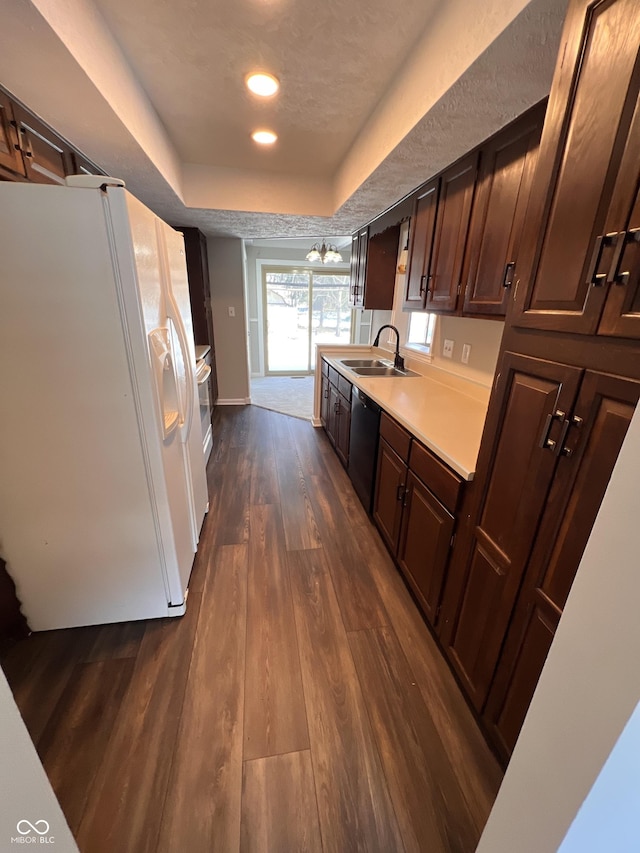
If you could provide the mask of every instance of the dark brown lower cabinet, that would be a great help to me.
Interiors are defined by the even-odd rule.
[[[380,438],[378,453],[377,472],[373,516],[380,533],[391,552],[395,554],[397,550],[400,532],[404,498],[408,469],[406,461],[402,459],[384,439]]]
[[[436,623],[445,570],[449,554],[455,521],[453,514],[449,512],[413,472],[408,470],[402,527],[397,559],[403,573],[421,603],[425,613],[432,624]]]
[[[451,661],[476,709],[481,710],[488,694],[523,574],[558,462],[558,451],[565,420],[575,400],[582,372],[579,368],[506,352],[500,367],[500,377],[487,419],[477,477],[482,484],[472,516],[475,520],[466,554],[462,585],[449,609],[443,641]]]
[[[611,474],[640,394],[640,382],[586,370],[563,444],[558,451],[559,463],[527,568],[483,715],[495,745],[505,760],[511,754],[528,708]]]
[[[335,436],[335,451],[345,467],[348,465],[350,433],[351,405],[351,400],[338,391],[336,404],[337,403],[335,415],[336,419]]]
[[[505,352],[500,367],[500,377],[489,412],[478,470],[479,491],[469,512],[474,525],[455,556],[450,574],[452,581],[445,593],[440,635],[444,648],[475,708],[480,713],[492,743],[505,761],[514,747],[640,393],[639,381],[563,364]]]
[[[338,374],[338,372],[323,360],[321,373],[322,381],[321,420],[326,433],[336,452],[345,467],[348,463],[350,432],[351,404],[351,383]]]
[[[380,533],[431,623],[436,624],[446,567],[449,557],[455,523],[454,512],[461,492],[462,480],[383,412],[381,417],[380,438],[373,516]]]

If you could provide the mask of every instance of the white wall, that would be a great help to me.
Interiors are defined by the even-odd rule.
[[[41,843],[49,843],[48,849],[67,853],[78,852],[77,847],[15,703],[3,672],[0,669],[0,851],[39,848]],[[32,831],[24,821],[28,821],[37,831]],[[18,823],[25,834],[18,831]],[[12,842],[12,838],[21,840]]]
[[[505,323],[500,321],[441,315],[438,319],[433,343],[432,364],[438,368],[473,381],[490,389],[494,379],[498,355]],[[453,358],[449,359],[442,356],[443,343],[446,338],[454,341]],[[463,345],[467,343],[471,345],[471,352],[468,364],[461,363]]]
[[[243,241],[238,238],[207,237],[211,288],[211,298],[215,341],[219,404],[242,404],[249,402],[249,382],[247,348],[247,335],[244,296],[244,254]],[[229,307],[235,311],[235,316],[229,316]]]
[[[640,583],[638,509],[640,474],[640,408],[634,415],[576,577],[547,660],[502,785],[478,848],[478,853],[552,853],[556,851],[640,698]]]

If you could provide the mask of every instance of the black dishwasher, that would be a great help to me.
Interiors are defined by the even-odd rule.
[[[352,386],[352,398],[348,474],[359,497],[367,512],[371,514],[377,457],[380,407],[359,389]]]

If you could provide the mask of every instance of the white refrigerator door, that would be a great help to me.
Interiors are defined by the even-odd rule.
[[[105,194],[97,190],[0,182],[0,259],[0,388],[2,392],[2,416],[0,420],[0,546],[32,630],[42,630],[170,615],[168,578],[175,575],[176,592],[182,597],[174,554],[171,520],[162,497],[162,464],[159,441],[143,441],[144,419],[156,424],[147,342],[140,310],[126,209],[122,197],[120,215],[111,217]],[[189,518],[183,522],[183,549],[191,551]],[[155,241],[150,239],[147,246],[152,253]]]
[[[161,444],[166,499],[170,509],[170,521],[175,549],[175,570],[168,573],[171,604],[179,605],[184,599],[196,548],[193,535],[194,522],[189,470],[185,464],[184,432],[190,421],[190,382],[192,378],[187,371],[183,351],[186,344],[167,284],[165,250],[159,239],[158,217],[134,197],[122,189],[108,189],[111,209],[115,208],[124,192],[133,248],[143,320],[148,342],[147,354],[155,384],[156,428]],[[162,348],[160,341],[167,351],[159,356],[163,366],[159,370],[158,355]]]
[[[168,313],[174,322],[181,344],[181,354],[185,361],[184,368],[185,380],[188,393],[186,403],[188,409],[182,429],[184,460],[192,503],[192,530],[194,551],[197,546],[201,527],[208,507],[208,494],[201,432],[198,391],[195,373],[196,361],[184,243],[183,236],[158,218],[159,241],[165,245],[165,255],[168,305]]]

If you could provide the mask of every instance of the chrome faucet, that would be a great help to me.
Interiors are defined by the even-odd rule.
[[[399,370],[405,371],[404,359],[399,352],[399,331],[394,325],[386,324],[380,327],[375,338],[373,346],[378,347],[381,333],[386,328],[393,330],[396,334],[396,345],[394,361],[394,367]]]

